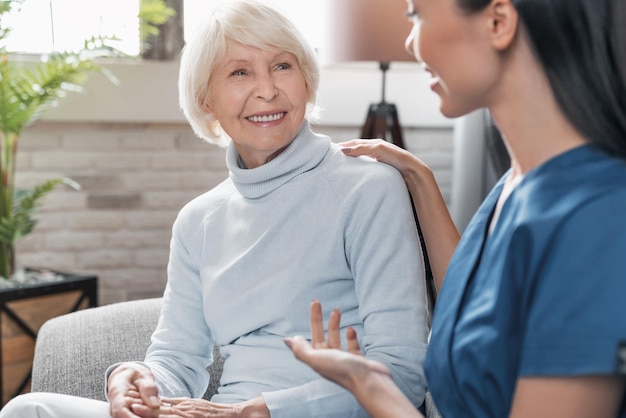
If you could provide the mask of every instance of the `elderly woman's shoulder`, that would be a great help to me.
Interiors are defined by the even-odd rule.
[[[232,183],[229,179],[225,179],[214,187],[203,193],[197,196],[183,205],[179,212],[179,216],[194,217],[194,215],[201,216],[206,213],[207,208],[215,208],[220,206],[220,202],[227,200],[233,193],[234,187]]]
[[[331,163],[335,168],[343,170],[343,168],[348,167],[355,175],[362,176],[369,176],[376,177],[380,176],[387,177],[401,177],[400,173],[393,167],[387,164],[379,162],[373,158],[364,156],[356,157],[346,156],[341,150],[341,146],[332,142],[330,155]]]
[[[326,177],[329,185],[347,194],[348,190],[362,189],[367,190],[372,193],[386,194],[398,190],[406,190],[406,186],[402,177],[398,170],[387,164],[379,162],[374,159],[367,157],[356,157],[346,156],[341,150],[341,146],[332,143],[323,173]]]

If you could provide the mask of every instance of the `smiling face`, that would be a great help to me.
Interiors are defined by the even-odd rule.
[[[488,105],[495,86],[501,75],[500,55],[494,50],[491,43],[488,10],[470,14],[462,11],[456,4],[456,0],[408,0],[409,13],[414,23],[414,28],[407,40],[406,47],[432,76],[431,81],[431,89],[441,98],[440,110],[447,117],[458,117],[477,109]]]
[[[205,105],[205,110],[219,121],[222,128],[230,137],[247,168],[254,168],[266,163],[275,157],[291,143],[302,126],[307,108],[308,88],[303,74],[295,55],[274,49],[262,50],[250,47],[228,40],[225,57],[218,63],[209,80],[210,99]]]

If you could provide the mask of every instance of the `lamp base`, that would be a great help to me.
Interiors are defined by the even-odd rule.
[[[391,103],[383,102],[376,104],[371,104],[369,108],[366,120],[361,133],[362,138],[367,139],[380,138],[386,140],[388,132],[391,133],[391,142],[399,147],[404,148],[404,143],[401,128],[399,122],[396,106]]]

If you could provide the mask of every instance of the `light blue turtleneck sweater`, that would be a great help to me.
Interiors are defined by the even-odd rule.
[[[307,366],[297,361],[282,340],[297,334],[309,337],[309,304],[315,297],[321,301],[326,319],[334,307],[342,311],[342,327],[352,326],[357,330],[365,355],[388,365],[398,386],[418,406],[423,400],[425,385],[422,368],[427,336],[423,265],[408,193],[397,170],[369,159],[346,157],[328,137],[314,134],[306,122],[297,137],[281,154],[263,166],[245,170],[232,143],[226,152],[230,177],[215,188],[191,201],[181,210],[175,222],[162,313],[145,360],[157,378],[161,395],[201,397],[209,381],[206,367],[212,362],[212,345],[218,344],[225,359],[220,391],[212,400],[219,403],[234,403],[263,395],[272,417],[368,417],[349,392],[320,377]]]

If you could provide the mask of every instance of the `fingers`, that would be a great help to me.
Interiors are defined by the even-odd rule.
[[[387,142],[382,139],[352,139],[352,140],[341,142],[338,144],[342,147],[347,148],[361,145],[365,146],[370,145],[374,145],[379,144],[385,142]]]
[[[341,314],[338,309],[334,309],[331,313],[328,323],[328,341],[326,341],[323,323],[323,316],[321,303],[315,299],[310,306],[311,344],[313,348],[328,348],[341,349],[341,339],[340,332]],[[356,332],[353,328],[348,328],[347,335],[348,351],[352,352],[356,354],[361,354]]]
[[[141,402],[139,398],[131,398],[119,397],[111,400],[109,404],[109,412],[112,418],[135,418],[140,417],[135,414],[133,410],[136,403]]]
[[[321,303],[315,299],[310,306],[310,318],[311,340],[313,347],[325,347],[325,336],[323,324],[323,320]]]
[[[153,408],[158,408],[160,405],[160,400],[158,396],[158,390],[153,378],[142,377],[138,379],[134,382],[140,394],[141,398],[148,407]]]
[[[386,148],[398,147],[382,139],[354,139],[349,141],[338,143],[342,148],[342,150],[345,154],[353,156],[365,155],[373,157],[377,156]]]
[[[346,332],[347,346],[347,350],[351,353],[359,355],[363,355],[362,354],[358,340],[356,331],[351,327],[349,327]]]
[[[139,414],[135,410],[142,411],[142,407],[151,410],[158,409],[160,402],[158,395],[157,388],[152,373],[146,366],[132,362],[122,364],[112,371],[108,379],[108,386],[107,390],[110,403],[110,415],[116,418],[137,417],[137,416],[146,417],[151,416],[145,413]]]
[[[162,405],[169,407],[173,405],[177,405],[186,401],[189,398],[178,398],[162,397],[161,400]]]
[[[345,149],[345,148],[349,148],[357,145],[361,141],[357,139],[355,139],[347,141],[341,142],[338,145]]]
[[[339,309],[334,309],[331,313],[328,324],[328,342],[326,342],[325,333],[323,323],[323,316],[321,303],[315,299],[310,306],[310,321],[312,346],[316,348],[332,348],[341,349],[340,327],[341,315]]]
[[[135,403],[130,406],[130,408],[134,414],[142,418],[153,418],[162,417],[161,413],[163,412],[162,407],[156,408],[158,409],[151,408],[141,403]]]
[[[328,348],[341,349],[340,326],[341,315],[339,309],[334,309],[331,314],[329,319],[328,326]]]
[[[348,141],[349,142],[340,143],[342,152],[347,156],[356,157],[365,156],[390,165],[401,171],[410,169],[411,167],[424,165],[422,161],[408,151],[389,142],[379,139],[366,140],[360,139]]]
[[[187,401],[187,398],[161,398],[159,408],[151,408],[143,404],[133,404],[131,408],[133,412],[142,418],[150,418],[183,417],[192,416],[185,413],[184,408],[180,410],[177,406]]]

